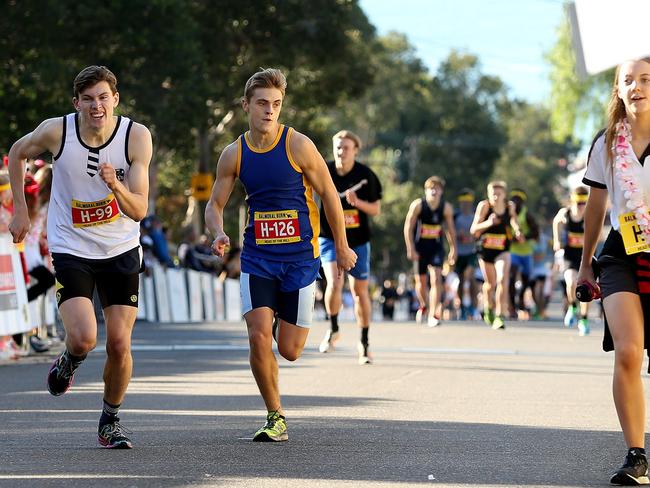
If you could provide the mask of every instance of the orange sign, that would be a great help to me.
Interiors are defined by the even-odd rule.
[[[194,198],[200,201],[205,201],[209,200],[211,193],[214,180],[212,173],[197,173],[192,175],[191,184],[192,190],[192,194]]]

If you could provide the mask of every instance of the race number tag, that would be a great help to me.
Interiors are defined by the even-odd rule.
[[[256,245],[277,244],[283,244],[297,242],[301,241],[298,215],[298,211],[294,210],[279,210],[281,211],[254,212],[254,226]]]
[[[629,255],[650,250],[650,244],[645,241],[642,235],[642,231],[637,223],[633,211],[619,216],[620,232],[622,236],[626,252]]]
[[[482,241],[482,246],[484,249],[501,250],[505,250],[506,242],[506,234],[484,234]]]
[[[357,209],[348,209],[344,210],[344,214],[345,224],[346,229],[357,228],[360,226],[360,220],[359,213]]]
[[[72,200],[71,206],[72,214],[72,221],[75,228],[87,227],[101,225],[112,222],[119,218],[119,209],[117,201],[112,193],[102,200],[93,202],[87,202],[76,200]]]
[[[584,247],[584,234],[582,233],[577,233],[569,232],[567,236],[567,241],[568,247],[575,248],[580,248],[580,249]]]
[[[441,234],[441,226],[438,224],[422,224],[420,234],[420,238],[425,239],[438,239]]]

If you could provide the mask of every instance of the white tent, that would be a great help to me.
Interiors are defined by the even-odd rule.
[[[576,0],[568,5],[579,75],[595,74],[615,66],[628,59],[634,59],[650,55],[650,36],[648,32],[648,19],[650,19],[650,0]]]

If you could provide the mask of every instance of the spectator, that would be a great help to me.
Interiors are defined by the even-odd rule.
[[[166,231],[158,217],[154,215],[151,215],[143,219],[142,225],[152,240],[152,249],[153,253],[160,263],[168,267],[176,267],[170,255],[166,235]]]

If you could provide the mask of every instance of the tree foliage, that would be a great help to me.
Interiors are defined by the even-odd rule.
[[[151,174],[153,193],[157,195],[156,210],[170,228],[179,230],[185,218],[190,177],[196,170],[213,172],[221,150],[248,127],[240,102],[245,81],[261,67],[279,67],[289,80],[281,121],[312,137],[326,159],[331,158],[331,136],[343,127],[358,132],[367,147],[360,157],[378,173],[384,188],[382,214],[374,220],[373,259],[380,277],[407,268],[401,230],[409,203],[421,195],[424,180],[435,173],[447,179],[446,197],[452,202],[459,188],[469,186],[481,194],[492,175],[524,183],[541,201],[557,181],[556,160],[571,149],[566,142],[552,143],[545,110],[512,101],[500,78],[484,74],[477,56],[453,51],[434,73],[429,72],[404,34],[394,33],[379,38],[356,0],[295,0],[234,2],[230,0],[111,0],[98,5],[68,0],[9,0],[0,19],[3,76],[0,80],[0,115],[6,123],[0,126],[0,150],[6,153],[11,143],[44,119],[71,111],[72,79],[85,65],[107,64],[118,75],[121,100],[119,111],[152,128],[155,150]],[[239,207],[244,204],[244,192],[237,187],[226,210],[226,230],[232,237],[238,234]],[[559,61],[568,51],[564,43],[558,49]],[[568,73],[570,63],[555,63]]]
[[[551,81],[550,112],[551,127],[553,138],[556,142],[563,143],[568,140],[578,139],[586,127],[593,126],[600,127],[605,125],[605,107],[610,93],[613,76],[613,69],[608,71],[581,79],[577,76],[575,52],[572,43],[571,29],[568,18],[564,17],[557,29],[557,40],[555,44],[547,54],[546,58],[551,67],[550,76]]]

